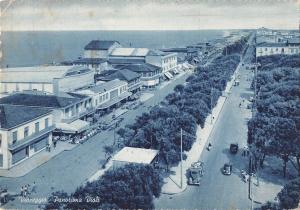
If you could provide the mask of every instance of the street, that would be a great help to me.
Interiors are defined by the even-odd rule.
[[[246,79],[252,76],[252,72],[242,67],[240,70],[240,86],[232,86],[232,92],[228,97],[208,141],[213,145],[210,151],[205,150],[202,154],[200,160],[204,162],[204,166],[205,172],[199,187],[195,186],[189,186],[184,192],[174,195],[163,194],[160,198],[155,200],[155,207],[159,209],[234,209],[250,209],[251,202],[248,197],[248,184],[243,181],[240,174],[242,169],[247,169],[248,158],[242,156],[242,150],[247,144],[247,121],[251,116],[250,109],[247,109],[246,99],[249,98],[252,92],[249,90],[250,82]],[[221,171],[223,164],[229,162],[233,165],[232,175],[228,176],[223,175]],[[239,152],[234,155],[229,152],[230,143],[239,143]],[[241,102],[241,107],[238,106]],[[245,101],[243,102],[244,97]]]
[[[97,171],[100,167],[99,161],[104,159],[105,155],[103,148],[106,145],[112,145],[114,139],[113,131],[104,131],[93,137],[83,144],[76,147],[72,150],[63,152],[44,164],[22,177],[12,178],[0,177],[0,186],[7,186],[9,192],[17,194],[20,193],[21,187],[26,184],[32,184],[35,180],[36,184],[36,189],[37,193],[30,196],[32,198],[41,199],[45,199],[54,191],[62,190],[69,193],[73,192]],[[127,124],[132,124],[137,116],[141,115],[144,112],[149,111],[148,107],[156,104],[163,100],[167,94],[171,93],[177,84],[183,84],[190,73],[187,73],[176,79],[170,82],[165,86],[160,89],[150,91],[155,95],[135,110],[130,110],[123,115],[124,119],[120,126],[121,127]],[[20,197],[16,197],[15,201],[11,201],[3,207],[8,208],[36,208],[39,203],[23,203],[20,201]]]

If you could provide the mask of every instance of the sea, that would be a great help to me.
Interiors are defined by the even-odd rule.
[[[1,47],[2,53],[1,64],[1,68],[10,67],[30,66],[57,63],[64,61],[71,61],[83,55],[84,46],[94,39],[107,40],[118,40],[123,47],[143,47],[152,49],[156,49],[176,47],[184,47],[188,45],[204,42],[217,38],[221,38],[228,31],[218,30],[196,30],[192,31],[33,31],[11,32],[1,32]]]

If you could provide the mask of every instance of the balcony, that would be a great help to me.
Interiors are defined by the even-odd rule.
[[[13,152],[13,151],[18,150],[30,145],[43,138],[47,136],[51,132],[55,129],[55,126],[50,126],[38,132],[24,138],[20,140],[19,139],[16,143],[8,145],[8,149]]]
[[[142,86],[142,82],[140,81],[136,83],[131,85],[132,84],[128,85],[128,91],[132,91],[137,89],[141,87]]]
[[[78,119],[80,119],[80,118],[93,113],[95,112],[95,109],[91,107],[90,108],[86,108],[86,110],[82,112],[76,114],[72,116],[61,120],[62,123],[70,123]]]

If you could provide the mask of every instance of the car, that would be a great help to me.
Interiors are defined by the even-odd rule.
[[[230,146],[230,153],[235,154],[238,152],[238,144],[236,143],[231,143]]]
[[[223,167],[223,170],[222,171],[224,175],[231,175],[232,171],[232,165],[229,163],[225,163]]]

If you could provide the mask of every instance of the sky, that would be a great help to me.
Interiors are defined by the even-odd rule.
[[[2,13],[1,24],[3,31],[26,31],[49,30],[188,30],[211,29],[252,29],[263,27],[278,29],[299,29],[300,0],[0,0],[0,4]]]

